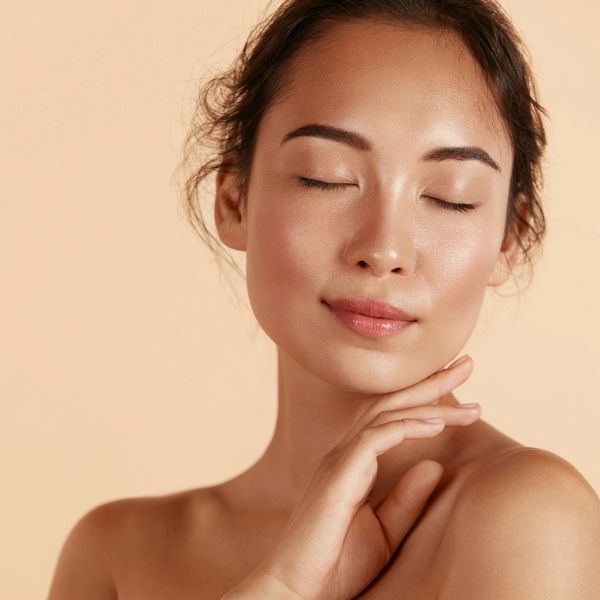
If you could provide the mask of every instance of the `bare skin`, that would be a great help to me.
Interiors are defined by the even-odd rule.
[[[83,593],[92,600],[169,599],[219,599],[251,573],[277,540],[289,515],[277,513],[261,505],[270,495],[272,481],[261,482],[253,468],[223,484],[159,497],[123,499],[104,504],[85,515],[74,530],[62,558],[65,567],[58,567],[49,600],[77,598]],[[488,503],[493,491],[490,483],[502,478],[507,492],[518,497],[528,491],[514,474],[519,473],[530,481],[552,481],[560,503],[576,503],[588,510],[587,517],[597,515],[592,492],[573,467],[554,454],[522,446],[480,419],[469,427],[450,427],[443,432],[454,455],[424,454],[441,461],[444,467],[444,476],[416,524],[386,568],[357,598],[384,600],[402,598],[428,600],[443,600],[455,598],[568,598],[574,587],[562,594],[544,596],[523,585],[519,588],[521,595],[495,588],[489,572],[479,571],[475,585],[483,586],[471,595],[466,593],[465,582],[447,582],[448,574],[455,573],[456,554],[467,559],[470,549],[465,546],[473,535],[488,535],[489,531],[479,531],[476,522],[463,516],[464,509],[474,503]],[[524,534],[531,523],[503,523],[503,535],[524,538],[543,565],[544,545]],[[597,578],[586,587],[577,586],[580,598],[592,599],[598,584]],[[578,554],[576,568],[595,573],[592,568],[597,562],[597,553],[586,565]],[[503,556],[502,569],[511,569],[511,560],[522,562],[520,552]],[[587,538],[592,545],[598,530],[593,526]],[[554,528],[560,521],[559,513],[550,525]],[[536,509],[543,496],[536,493]],[[585,533],[574,531],[585,541]]]
[[[247,201],[241,198],[235,172],[218,174],[215,217],[220,238],[227,246],[247,252],[247,288],[256,319],[278,347],[279,408],[274,436],[260,459],[245,472],[219,485],[158,498],[128,499],[104,505],[87,515],[71,537],[50,600],[67,599],[68,577],[87,577],[94,582],[95,598],[171,598],[219,598],[246,577],[273,547],[324,455],[344,436],[361,410],[379,395],[407,388],[443,367],[458,354],[474,329],[486,289],[505,282],[517,257],[515,240],[502,243],[513,153],[505,127],[478,66],[459,39],[433,31],[409,29],[371,21],[339,25],[322,40],[306,48],[293,69],[285,97],[268,111],[261,122]],[[546,451],[525,447],[480,419],[469,426],[450,426],[433,438],[405,440],[378,458],[377,476],[368,501],[374,508],[384,501],[400,477],[417,462],[432,458],[444,467],[442,480],[400,549],[377,579],[356,597],[374,599],[591,599],[600,593],[597,564],[600,559],[600,502],[587,482],[568,462]],[[414,328],[386,338],[368,339],[346,328],[331,315],[326,300],[347,295],[365,295],[397,303],[419,319]],[[372,141],[372,151],[362,151],[334,141],[303,136],[281,143],[284,134],[307,123],[324,123],[359,132]],[[423,161],[421,157],[436,146],[480,146],[498,164],[498,170],[476,160]],[[297,177],[349,184],[335,191],[302,187]],[[473,204],[476,208],[463,213],[441,205],[431,198]],[[455,394],[444,394],[440,406],[457,405]],[[552,548],[562,548],[560,559]]]

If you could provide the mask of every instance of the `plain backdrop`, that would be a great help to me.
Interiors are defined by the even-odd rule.
[[[247,303],[239,307],[210,255],[183,217],[173,176],[200,79],[229,65],[268,4],[264,0],[116,1],[93,3],[60,0],[5,3],[0,31],[0,163],[1,167],[0,282],[0,597],[14,600],[44,598],[61,544],[74,523],[93,506],[120,497],[163,494],[217,483],[238,474],[260,456],[273,430],[277,400],[274,346],[258,326]],[[600,85],[598,76],[600,4],[594,0],[548,1],[512,0],[505,3],[530,50],[543,104],[550,112],[545,198],[549,234],[531,286],[519,299],[509,285],[504,297],[489,293],[476,332],[465,349],[475,358],[474,374],[456,393],[460,401],[482,403],[483,419],[524,444],[548,449],[570,461],[600,491],[599,430],[600,317],[598,156]]]

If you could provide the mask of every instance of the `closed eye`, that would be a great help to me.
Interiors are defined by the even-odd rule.
[[[356,184],[346,183],[333,183],[325,182],[300,176],[298,179],[303,186],[307,187],[323,189],[328,190],[340,189],[346,187],[353,186]]]
[[[448,202],[438,198],[429,196],[423,196],[430,200],[434,203],[448,210],[452,210],[462,212],[467,212],[474,209],[476,205],[465,203],[458,203]]]
[[[341,189],[345,187],[353,186],[356,184],[344,183],[332,183],[299,176],[298,179],[302,186],[327,190],[332,190]],[[465,203],[456,203],[450,202],[431,196],[424,196],[436,204],[444,209],[462,212],[467,212],[474,209],[476,205]]]

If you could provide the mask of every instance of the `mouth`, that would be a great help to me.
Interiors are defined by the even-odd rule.
[[[378,302],[369,300],[366,304],[343,300],[345,301],[328,302],[323,300],[322,302],[335,317],[343,324],[351,330],[357,333],[370,338],[380,338],[395,335],[408,328],[418,321],[397,307]],[[368,311],[372,314],[364,314]]]

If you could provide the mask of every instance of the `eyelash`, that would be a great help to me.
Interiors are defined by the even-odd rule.
[[[444,208],[460,212],[467,212],[474,209],[476,207],[472,204],[462,203],[455,203],[447,202],[438,198],[429,196],[424,196],[434,202]]]
[[[313,188],[317,188],[327,190],[335,190],[350,186],[355,184],[335,183],[330,183],[304,177],[300,177],[298,178],[302,186]],[[450,210],[461,212],[467,212],[475,208],[475,205],[464,203],[455,203],[447,202],[438,198],[430,196],[424,196],[443,208]]]

